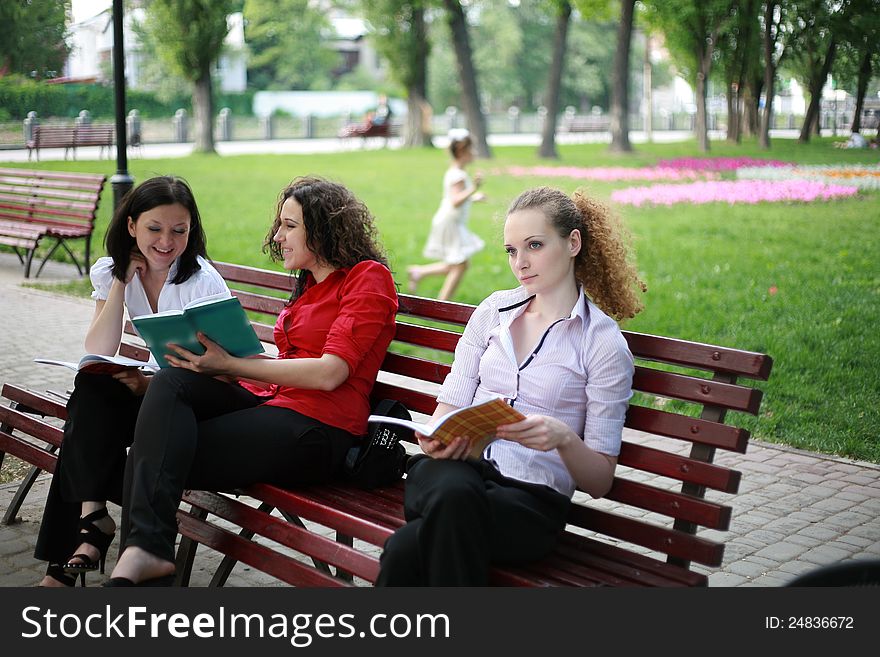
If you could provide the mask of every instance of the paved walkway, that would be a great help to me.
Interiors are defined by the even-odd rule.
[[[706,531],[703,535],[720,537],[728,543],[721,569],[707,569],[711,586],[780,586],[802,573],[850,559],[880,559],[880,466],[752,441],[747,455],[721,454],[718,461],[743,471],[741,492],[732,499],[733,518],[729,532]],[[66,390],[71,385],[73,373],[63,368],[33,364],[32,357],[41,356],[75,361],[83,352],[81,342],[92,313],[92,301],[22,287],[22,269],[14,255],[0,253],[0,384],[11,381],[40,389]],[[0,586],[31,586],[39,580],[45,566],[31,557],[49,479],[43,476],[29,496],[20,514],[22,521],[11,526],[0,526]],[[279,585],[277,581],[239,564],[228,582],[229,586]],[[205,586],[219,557],[204,548],[198,557],[192,584]],[[39,279],[43,282],[66,280],[75,273],[72,267],[51,262]],[[5,510],[15,490],[15,484],[0,485],[0,509]],[[647,439],[631,431],[626,439],[642,442]],[[101,577],[92,576],[89,580],[95,585]]]

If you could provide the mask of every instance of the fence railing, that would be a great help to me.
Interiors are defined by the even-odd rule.
[[[360,117],[345,116],[323,117],[295,117],[283,115],[270,117],[236,116],[222,109],[215,120],[214,133],[216,141],[244,141],[248,140],[326,138],[336,137],[344,126]],[[133,110],[126,121],[128,144],[192,142],[194,137],[194,121],[180,109],[172,118],[141,119]],[[542,131],[544,118],[540,112],[522,113],[512,107],[507,113],[489,113],[485,118],[489,134],[536,134]],[[652,131],[693,131],[695,116],[690,113],[658,110],[652,115]],[[820,125],[824,129],[847,134],[852,121],[852,109],[837,110],[826,104],[820,117]],[[569,111],[557,117],[557,133],[566,133],[566,126],[592,124],[605,131],[608,121],[608,114],[574,114]],[[20,121],[0,123],[0,148],[24,148],[27,125]],[[433,135],[445,135],[450,129],[466,127],[464,113],[450,110],[432,116]],[[801,129],[803,115],[790,114],[773,114],[773,129]],[[880,111],[866,107],[862,117],[862,127],[870,132],[878,128]],[[708,129],[726,131],[727,113],[709,113]],[[42,125],[61,125],[74,123],[69,119],[32,117]],[[630,117],[630,129],[636,131],[644,130],[644,116],[633,113]],[[95,122],[110,122],[107,118]]]

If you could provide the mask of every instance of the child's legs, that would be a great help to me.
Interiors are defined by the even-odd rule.
[[[452,265],[447,265],[448,272],[437,298],[440,300],[448,300],[452,297],[461,281],[468,267],[468,261]]]

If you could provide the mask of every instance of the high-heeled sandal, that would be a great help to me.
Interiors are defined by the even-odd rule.
[[[45,575],[70,588],[75,587],[77,577],[66,574],[63,567],[60,563],[50,563],[47,568]],[[82,572],[80,578],[83,587],[85,585],[85,573]]]
[[[95,522],[109,516],[105,506],[81,518],[79,522],[80,534],[79,533],[80,542],[95,547],[99,552],[98,560],[93,560],[89,555],[82,553],[74,554],[63,567],[64,572],[74,575],[79,575],[83,581],[83,587],[85,573],[100,569],[100,573],[104,575],[107,551],[115,536],[115,532],[108,534],[99,529]],[[80,561],[71,561],[78,558]]]

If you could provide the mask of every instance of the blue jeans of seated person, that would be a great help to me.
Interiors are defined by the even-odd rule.
[[[180,368],[166,368],[156,374],[143,401],[126,467],[122,519],[122,542],[124,546],[137,546],[165,560],[174,561],[174,544],[177,533],[176,512],[184,489],[230,490],[261,482],[289,486],[327,481],[340,470],[346,454],[357,438],[347,432],[286,408],[261,405],[263,399],[238,386]]]
[[[491,565],[513,565],[537,560],[551,553],[564,526],[570,504],[569,498],[549,488],[504,478],[489,462],[434,459],[423,457],[410,467],[405,484],[405,516],[408,521],[385,542],[376,586],[488,586]]]

